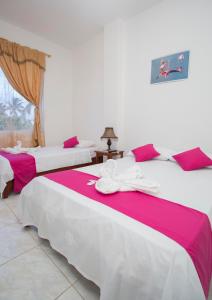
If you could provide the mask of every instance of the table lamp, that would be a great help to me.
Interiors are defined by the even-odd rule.
[[[110,147],[111,147],[111,143],[112,145],[111,139],[117,139],[118,137],[116,136],[112,127],[106,127],[104,133],[101,137],[101,139],[105,138],[109,139],[107,141],[108,148],[107,150],[108,152],[112,151]]]

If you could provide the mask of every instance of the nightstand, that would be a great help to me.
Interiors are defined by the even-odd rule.
[[[124,151],[115,150],[111,151],[110,151],[104,150],[106,151],[95,151],[96,153],[96,163],[102,163],[103,161],[103,157],[106,156],[108,160],[109,159],[113,159],[113,157],[120,156],[120,158],[123,158],[123,155]]]

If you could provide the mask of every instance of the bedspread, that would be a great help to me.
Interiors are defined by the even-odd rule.
[[[9,162],[14,174],[14,192],[17,193],[21,192],[22,188],[32,180],[36,175],[36,166],[34,157],[26,153],[14,154],[8,153],[4,151],[0,151],[0,155],[7,159]]]
[[[204,300],[205,296],[199,277],[191,257],[185,249],[179,243],[151,227],[136,220],[116,210],[97,201],[93,201],[88,197],[42,176],[34,179],[22,190],[20,202],[20,217],[24,226],[33,225],[37,227],[40,236],[49,240],[53,248],[64,255],[84,276],[97,284],[101,291],[100,300],[142,300]],[[207,215],[212,222],[212,206],[211,202],[212,190],[210,183],[212,179],[212,170],[202,170],[190,173],[183,172],[175,163],[160,161],[150,161],[141,164],[143,175],[149,178],[155,180],[161,184],[160,198],[170,199],[174,202],[199,211]],[[93,165],[79,170],[95,176],[99,176],[100,165]],[[130,158],[119,160],[119,168],[121,172],[132,163]]]
[[[98,180],[98,177],[82,172],[75,170],[69,170],[67,171],[59,172],[45,175],[47,178],[65,186],[89,198],[112,208],[140,222],[149,226],[171,238],[182,246],[189,254],[194,264],[198,274],[206,297],[208,297],[210,283],[212,271],[212,234],[210,222],[207,215],[196,210],[150,195],[135,191],[133,192],[118,192],[114,194],[104,195],[98,192],[93,185],[86,184],[91,180]]]

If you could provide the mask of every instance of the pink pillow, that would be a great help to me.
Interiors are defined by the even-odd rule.
[[[181,167],[184,171],[188,171],[200,169],[212,165],[212,160],[198,147],[175,155],[173,157]]]
[[[156,151],[152,144],[148,144],[134,149],[132,151],[136,159],[136,162],[140,162],[150,160],[160,155],[160,153]]]
[[[75,136],[68,139],[69,140],[64,141],[64,148],[71,148],[77,145],[78,143],[79,145],[79,140],[78,142],[77,136]]]

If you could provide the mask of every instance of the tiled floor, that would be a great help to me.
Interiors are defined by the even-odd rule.
[[[13,195],[4,200],[0,199],[0,300],[83,300],[98,300],[100,297],[100,292],[98,287],[83,277],[74,267],[70,265],[64,257],[50,247],[49,241],[39,238],[35,229],[31,228],[23,229],[19,223],[17,206],[18,200],[18,196]]]
[[[32,228],[22,229],[18,219],[17,202],[18,204],[18,196],[11,195],[7,200],[0,200],[0,300],[90,300],[98,300],[100,297],[100,292],[98,287],[83,277],[74,267],[70,265],[64,257],[51,248],[48,241],[39,238],[35,229]],[[211,292],[208,300],[212,300],[212,284],[211,287]]]

